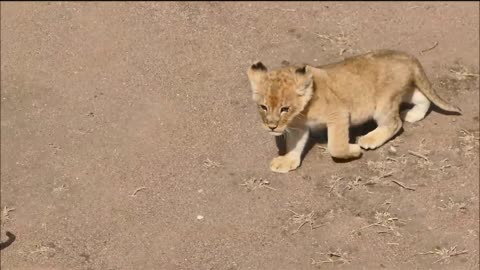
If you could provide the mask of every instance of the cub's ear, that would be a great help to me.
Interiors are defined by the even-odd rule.
[[[297,85],[297,92],[299,95],[303,95],[310,94],[313,90],[313,67],[312,67],[308,65],[305,65],[295,70],[295,77]]]
[[[254,98],[255,98],[255,94],[258,93],[259,87],[259,85],[265,77],[267,73],[267,69],[264,64],[259,61],[258,61],[254,63],[254,64],[250,66],[247,72],[248,77],[251,84],[251,87],[254,94]]]
[[[261,61],[257,61],[249,68],[252,70],[267,72],[267,68]]]

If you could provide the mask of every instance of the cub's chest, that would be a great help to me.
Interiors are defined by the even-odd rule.
[[[306,122],[307,127],[309,127],[311,129],[321,129],[326,127],[326,121],[321,119],[311,119]]]

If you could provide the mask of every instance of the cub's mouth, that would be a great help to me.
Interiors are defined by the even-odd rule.
[[[285,128],[284,126],[280,127],[276,126],[275,128],[271,127],[270,128],[267,124],[263,124],[263,127],[270,135],[275,136],[282,136],[284,134]]]
[[[268,133],[273,136],[279,136],[283,135],[283,132],[271,131]]]

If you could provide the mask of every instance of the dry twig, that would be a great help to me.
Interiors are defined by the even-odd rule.
[[[415,191],[415,189],[407,186],[403,183],[399,181],[395,180],[392,180],[392,182],[398,185],[403,188],[408,190]]]
[[[438,46],[439,44],[437,40],[432,47],[422,50],[421,53],[424,53],[432,50]]]

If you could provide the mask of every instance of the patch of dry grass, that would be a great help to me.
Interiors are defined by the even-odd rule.
[[[335,46],[338,51],[338,56],[343,56],[347,51],[351,53],[358,53],[358,50],[356,50],[352,48],[354,44],[356,41],[351,35],[347,34],[342,30],[341,30],[338,35],[321,34],[319,33],[313,32],[316,36],[331,43],[331,45]]]
[[[314,226],[315,222],[315,214],[313,210],[309,213],[303,214],[299,214],[293,211],[294,210],[286,209],[289,211],[294,215],[291,218],[293,224],[300,224],[292,234],[294,234],[298,232],[304,225],[309,224],[311,229],[312,230],[317,228],[321,226],[322,225],[316,226]]]
[[[454,78],[457,80],[466,80],[472,78],[478,78],[479,76],[479,74],[477,73],[473,73],[468,70],[468,68],[462,65],[458,65],[456,66],[449,69],[449,70],[453,78]]]
[[[350,258],[348,253],[343,251],[339,247],[335,250],[322,253],[318,253],[323,256],[323,258],[316,260],[312,258],[311,260],[311,264],[316,266],[326,264],[331,264],[333,265],[338,264],[342,265],[344,264],[348,264],[351,262],[351,258]]]
[[[377,221],[373,223],[352,231],[352,233],[355,233],[362,230],[373,227],[378,227],[386,229],[386,230],[377,231],[377,233],[390,233],[396,236],[401,236],[397,229],[398,229],[397,223],[405,223],[399,219],[400,218],[394,216],[389,212],[388,212],[391,205],[391,201],[388,201],[384,203],[389,205],[387,209],[386,210],[381,212],[377,211],[375,212],[374,219]]]
[[[220,164],[217,162],[213,161],[208,158],[203,162],[203,166],[208,169],[212,169],[215,168],[220,167]]]
[[[447,202],[446,203],[443,199],[442,202],[443,207],[438,207],[442,210],[454,210],[462,212],[464,212],[467,210],[466,205],[466,203],[462,202],[455,202],[452,198],[448,198]]]
[[[270,186],[270,182],[269,181],[262,178],[258,178],[252,177],[246,180],[245,180],[243,184],[239,184],[247,189],[247,191],[252,191],[261,188],[267,188],[272,190],[276,190],[276,189]]]
[[[1,216],[1,222],[2,224],[6,222],[8,220],[10,220],[9,214],[10,212],[15,210],[15,208],[10,208],[6,206],[2,209]]]
[[[328,195],[329,197],[333,194],[337,196],[338,197],[343,197],[339,192],[339,183],[343,178],[344,177],[339,177],[335,175],[333,175],[328,182],[329,182],[329,186],[325,186],[330,189],[329,190]]]
[[[460,142],[460,144],[465,155],[474,155],[476,151],[477,152],[478,152],[480,139],[479,137],[479,133],[478,131],[474,132],[471,132],[464,129],[460,130],[461,135],[459,136]]]
[[[396,168],[395,170],[393,164],[396,160],[392,158],[380,161],[373,161],[371,160],[367,161],[367,165],[369,169],[377,173],[377,177],[382,178],[384,178],[393,175],[394,172],[396,172]]]
[[[425,138],[423,138],[420,143],[420,144],[416,150],[408,150],[408,154],[413,157],[417,158],[416,165],[417,167],[430,170],[433,164],[433,163],[428,157],[428,156],[431,152],[432,151],[428,149]]]
[[[447,260],[453,257],[465,254],[469,253],[468,252],[467,250],[457,251],[457,248],[458,247],[454,246],[450,248],[436,248],[432,251],[424,252],[426,253],[418,253],[421,255],[435,255],[439,257],[440,258],[433,262],[433,264]]]
[[[368,182],[364,182],[360,176],[356,176],[356,177],[347,183],[344,189],[345,190],[362,190],[366,192],[367,193],[373,193],[369,191],[367,187],[370,183]]]
[[[55,253],[56,250],[53,248],[46,246],[41,246],[39,247],[35,250],[31,251],[30,254],[35,254],[39,253],[43,254],[47,253],[51,254]]]
[[[67,186],[64,184],[62,184],[62,185],[53,189],[53,192],[56,193],[60,193],[66,191],[68,191],[69,190]]]

